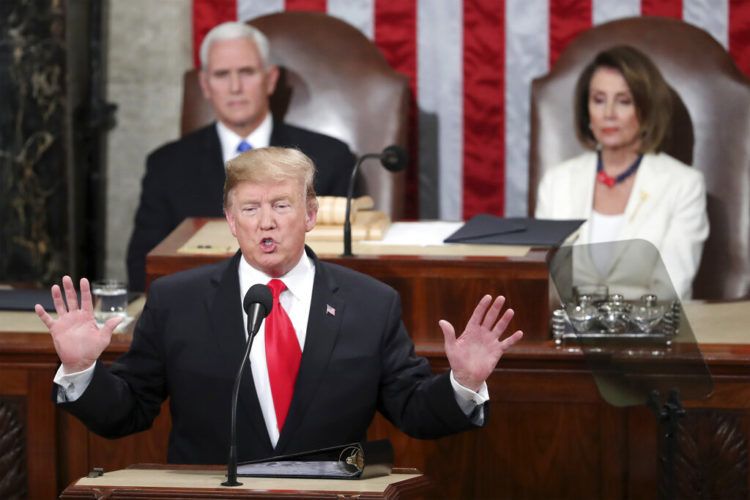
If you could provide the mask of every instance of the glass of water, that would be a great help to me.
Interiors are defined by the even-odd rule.
[[[127,307],[128,303],[127,296],[127,286],[123,281],[112,279],[106,279],[93,282],[91,288],[94,304],[94,314],[96,321],[102,323],[113,317],[127,317]]]

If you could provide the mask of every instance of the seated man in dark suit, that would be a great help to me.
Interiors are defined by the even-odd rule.
[[[272,145],[298,148],[313,159],[318,168],[315,189],[321,195],[345,196],[354,158],[346,144],[333,138],[276,121],[271,116],[269,99],[277,83],[279,69],[269,62],[269,46],[267,38],[258,30],[246,24],[231,22],[218,25],[205,36],[200,49],[201,68],[200,81],[204,96],[211,104],[217,117],[217,122],[189,134],[152,152],[147,159],[140,201],[127,254],[129,289],[139,291],[145,288],[145,255],[161,241],[185,218],[195,216],[222,217],[222,189],[225,176],[224,163],[246,149]]]
[[[251,373],[246,373],[239,391],[237,457],[242,461],[327,447],[363,440],[377,410],[406,433],[417,438],[433,438],[483,425],[488,394],[485,382],[505,351],[523,337],[520,331],[502,339],[514,312],[510,309],[501,314],[505,298],[486,295],[479,302],[460,338],[448,321],[440,321],[451,372],[433,376],[427,360],[418,356],[402,322],[399,293],[377,280],[338,265],[321,262],[303,241],[316,222],[317,202],[313,186],[314,166],[308,157],[294,149],[268,148],[249,151],[228,162],[224,201],[226,220],[241,249],[232,259],[160,278],[152,284],[129,351],[108,369],[99,359],[120,319],[109,320],[101,329],[95,323],[88,280],[80,280],[81,307],[70,277],[62,278],[67,307],[58,284],[51,288],[58,319],[53,319],[37,304],[36,312],[49,328],[62,363],[55,378],[55,396],[60,406],[83,421],[91,430],[106,437],[119,437],[149,428],[168,396],[172,420],[168,457],[169,463],[225,463],[228,450],[231,394],[237,369],[245,352],[247,315],[242,310],[243,295],[255,284],[268,284],[274,291],[274,306],[255,338],[250,355]]]

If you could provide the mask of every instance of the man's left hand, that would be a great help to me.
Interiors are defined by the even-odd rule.
[[[505,300],[504,296],[499,296],[493,301],[491,295],[485,295],[477,305],[463,333],[457,338],[452,324],[444,320],[439,320],[439,325],[443,332],[445,339],[445,351],[455,379],[460,385],[477,392],[493,371],[505,351],[522,338],[523,334],[520,329],[505,339],[501,339],[514,314],[513,309],[508,309],[500,316]]]

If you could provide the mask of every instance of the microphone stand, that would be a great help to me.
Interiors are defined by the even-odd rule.
[[[381,157],[381,153],[372,153],[361,156],[355,164],[349,181],[347,195],[344,228],[344,249],[342,257],[353,257],[352,248],[351,221],[350,222],[351,206],[355,181],[359,167],[367,159],[376,159]]]
[[[239,392],[243,370],[248,361],[254,338],[265,315],[260,314],[261,304],[253,304],[252,313],[252,318],[248,316],[248,338],[245,351],[241,363],[234,385],[232,398],[230,428],[230,444],[227,471],[227,480],[221,483],[222,486],[234,487],[242,485],[237,479],[237,447],[236,430],[237,408]]]

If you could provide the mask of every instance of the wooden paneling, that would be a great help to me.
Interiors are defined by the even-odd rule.
[[[54,372],[49,368],[25,364],[15,367],[0,364],[0,444],[0,497],[5,498],[52,498],[58,493],[55,420],[55,410],[49,399],[51,378]]]
[[[27,449],[26,442],[25,407],[23,398],[5,396],[0,398],[0,498],[23,498],[28,495],[27,464],[25,457]]]

